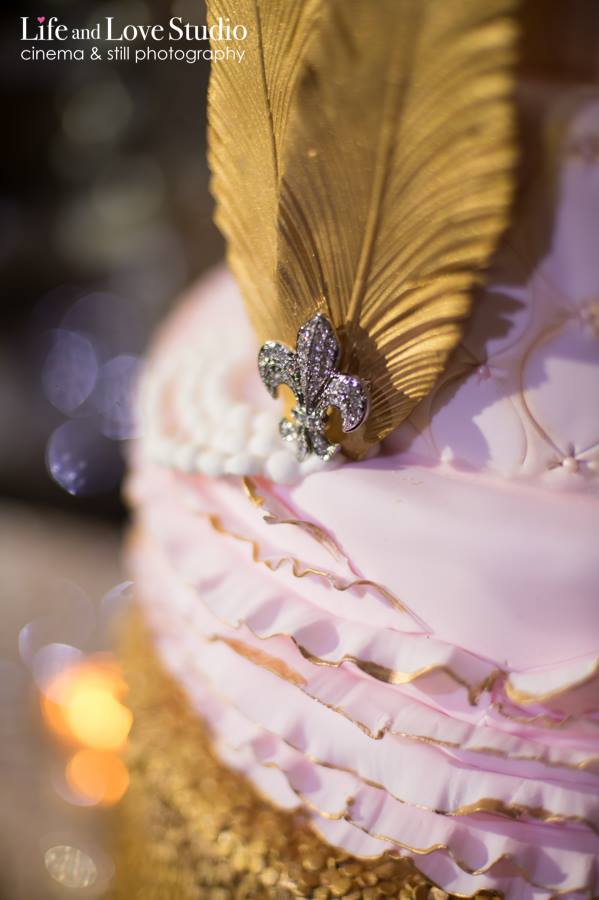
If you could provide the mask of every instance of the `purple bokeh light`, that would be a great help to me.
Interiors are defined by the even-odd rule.
[[[72,495],[86,496],[108,492],[116,488],[123,471],[123,462],[117,447],[107,438],[100,434],[89,419],[72,419],[57,427],[48,440],[46,451],[46,466],[53,480]]]
[[[46,397],[54,407],[63,413],[69,415],[75,412],[91,394],[95,387],[98,373],[98,362],[93,344],[87,337],[76,332],[53,328],[51,332],[51,344],[42,371],[42,383]]]

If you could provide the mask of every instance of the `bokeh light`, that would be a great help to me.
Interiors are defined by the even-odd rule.
[[[88,338],[78,333],[55,328],[51,333],[51,346],[42,370],[42,383],[45,395],[52,405],[65,414],[72,414],[89,397],[95,386],[98,370],[98,364],[93,345]]]
[[[43,856],[46,869],[53,880],[68,888],[79,889],[88,887],[94,884],[97,878],[97,867],[91,856],[75,846],[61,844],[48,848]]]
[[[123,746],[131,726],[131,714],[127,708],[118,702],[112,694],[107,690],[105,685],[80,683],[75,688],[65,707],[66,721],[73,737],[83,743],[93,747],[104,749],[118,749]]]
[[[115,804],[122,798],[129,784],[129,776],[127,768],[121,758],[114,753],[90,748],[78,750],[68,761],[65,771],[67,785],[76,796],[84,800],[88,805],[97,804],[107,806]]]
[[[32,674],[37,687],[51,699],[54,692],[57,688],[63,675],[71,671],[84,660],[84,653],[79,649],[67,644],[55,642],[48,644],[37,651],[31,661]],[[25,652],[28,648],[26,636],[23,642]]]
[[[114,440],[132,439],[136,434],[136,423],[133,408],[133,398],[139,370],[139,359],[135,356],[123,354],[110,360],[100,369],[97,388],[94,394],[94,403],[100,415],[100,429],[105,436]]]
[[[6,143],[8,178],[0,205],[0,259],[5,269],[5,314],[0,341],[0,405],[6,425],[0,460],[4,513],[11,539],[4,546],[3,637],[0,648],[0,731],[6,791],[0,797],[9,826],[3,838],[0,894],[14,900],[71,895],[82,887],[88,897],[105,896],[113,870],[102,854],[104,815],[97,810],[116,801],[128,776],[119,755],[131,723],[121,675],[112,685],[104,665],[100,678],[90,684],[89,665],[98,666],[97,650],[113,647],[117,615],[131,594],[128,582],[106,591],[124,577],[115,559],[124,510],[119,490],[127,441],[137,438],[130,402],[140,359],[152,330],[183,288],[222,256],[222,241],[213,225],[203,142],[203,109],[210,64],[197,64],[190,80],[186,65],[134,66],[115,61],[39,64],[19,63],[19,31],[13,24],[5,31],[12,65],[6,118],[17,123]],[[55,11],[64,24],[82,27],[113,16],[118,23],[154,24],[174,14],[199,23],[205,20],[204,4],[193,0],[96,0],[88,5],[60,0]],[[85,877],[85,854],[98,871],[94,879]],[[37,706],[43,707],[44,730],[36,727]],[[24,560],[21,566],[5,566],[9,555]],[[22,535],[21,519],[26,511],[30,524]]]
[[[48,440],[46,451],[46,461],[48,472],[55,481],[70,494],[86,496],[110,491],[116,487],[122,474],[123,466],[122,459],[110,440],[98,433],[90,421],[79,419],[74,419],[64,423],[55,429]]]
[[[125,744],[132,722],[131,712],[121,701],[127,688],[119,666],[109,654],[96,654],[62,671],[46,684],[41,695],[41,707],[45,721],[53,733],[67,742],[96,750],[119,751]]]

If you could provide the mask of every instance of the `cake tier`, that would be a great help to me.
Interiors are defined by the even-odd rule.
[[[119,816],[112,900],[255,900],[305,898],[312,900],[343,897],[347,900],[381,900],[387,896],[405,900],[448,900],[448,895],[431,884],[407,859],[360,860],[332,847],[318,837],[299,813],[276,809],[252,787],[248,780],[221,762],[215,755],[209,735],[178,684],[166,673],[156,656],[144,622],[137,614],[128,619],[121,648],[130,690],[127,701],[134,713],[134,726],[128,750],[130,785]],[[494,895],[485,894],[486,900],[493,900]]]
[[[215,482],[148,467],[131,482],[131,491],[141,510],[134,552],[136,582],[161,656],[211,726],[221,758],[247,776],[280,807],[307,809],[314,826],[327,841],[366,858],[389,851],[418,858],[419,869],[448,891],[464,894],[487,888],[508,891],[508,897],[532,897],[528,884],[542,885],[546,894],[593,885],[599,840],[594,832],[599,818],[597,759],[596,679],[587,658],[530,671],[515,671],[499,660],[473,653],[426,628],[410,610],[409,592],[401,597],[389,585],[357,565],[330,527],[299,517],[297,507],[283,507],[269,485],[259,482]],[[395,547],[395,572],[402,573],[403,547]],[[330,474],[336,478],[354,471],[349,465]],[[471,634],[483,634],[473,621]],[[515,610],[513,629],[521,627]],[[535,645],[542,656],[541,635]]]
[[[137,510],[137,530],[132,552],[137,589],[161,657],[210,727],[218,755],[285,810],[301,810],[322,839],[357,857],[411,856],[425,875],[449,892],[467,896],[481,889],[502,890],[510,900],[596,893],[599,840],[599,672],[596,535],[598,531],[596,398],[599,376],[596,311],[599,264],[587,237],[599,224],[599,103],[591,97],[570,104],[562,122],[558,212],[535,231],[551,179],[531,190],[495,284],[479,302],[480,315],[436,394],[369,461],[297,464],[277,436],[278,416],[255,374],[256,347],[229,276],[216,272],[185,304],[157,343],[143,387],[145,431],[128,491]]]

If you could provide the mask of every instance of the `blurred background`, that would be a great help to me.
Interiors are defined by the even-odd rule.
[[[206,21],[201,0],[109,0],[97,3],[43,0],[3,5],[1,66],[4,91],[3,180],[0,202],[1,329],[0,335],[0,899],[5,900],[107,896],[113,867],[105,827],[128,782],[120,754],[132,721],[126,706],[126,688],[113,651],[114,620],[132,594],[120,553],[122,531],[127,521],[120,490],[128,453],[136,435],[130,400],[140,361],[153,329],[185,286],[222,256],[223,248],[213,224],[205,152],[205,110],[209,62],[21,61],[20,16],[54,16],[71,27],[91,25],[109,14],[119,23],[164,24],[175,14],[194,24]]]

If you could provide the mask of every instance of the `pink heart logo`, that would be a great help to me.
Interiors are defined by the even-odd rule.
[[[37,20],[39,24],[43,24],[45,21],[45,16],[39,16],[38,15]]]

